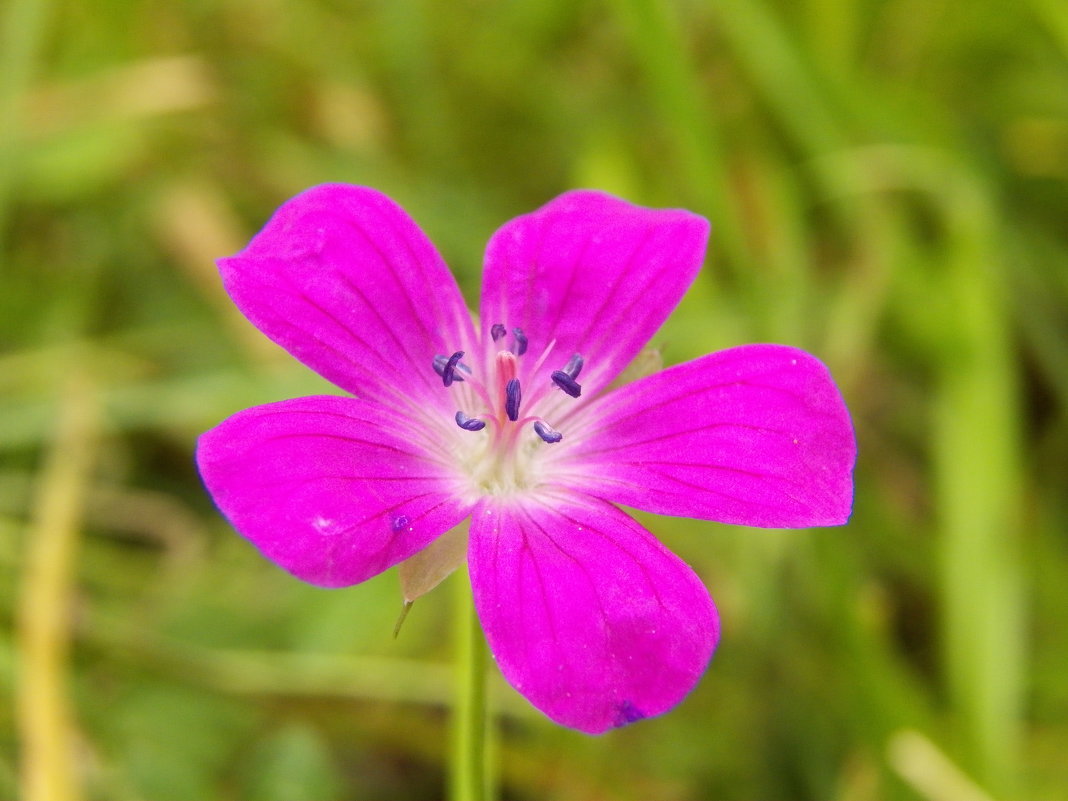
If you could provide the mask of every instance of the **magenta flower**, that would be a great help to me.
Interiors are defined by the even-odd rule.
[[[442,259],[415,223],[393,201],[368,188],[325,184],[286,202],[242,253],[219,262],[225,287],[242,312],[267,336],[351,395],[299,398],[241,411],[201,437],[196,457],[205,483],[223,513],[266,557],[304,581],[326,587],[354,585],[412,556],[470,517],[468,562],[477,611],[494,657],[507,680],[546,716],[590,734],[664,712],[682,699],[703,674],[718,639],[718,618],[709,594],[693,571],[615,504],[661,513],[762,527],[842,525],[850,515],[855,442],[848,412],[825,366],[803,351],[772,344],[723,350],[617,387],[612,385],[677,305],[701,266],[709,229],[706,220],[685,211],[643,209],[597,191],[572,191],[500,228],[488,244],[479,315],[475,322]]]

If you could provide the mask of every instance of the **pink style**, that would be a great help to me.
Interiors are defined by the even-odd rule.
[[[225,287],[241,311],[266,335],[349,395],[298,398],[241,411],[200,437],[197,459],[203,480],[221,511],[267,558],[304,581],[326,587],[352,586],[405,560],[469,519],[467,559],[477,611],[494,657],[507,680],[536,707],[560,724],[593,734],[671,709],[695,686],[712,656],[720,631],[715,607],[697,574],[615,504],[651,512],[763,527],[843,525],[851,512],[856,445],[848,411],[825,366],[802,350],[776,345],[751,345],[717,352],[622,385],[613,384],[677,305],[701,267],[710,229],[706,220],[687,211],[646,209],[595,191],[572,191],[503,226],[489,241],[477,324],[440,255],[412,219],[387,197],[369,188],[324,184],[286,202],[242,253],[219,262]]]

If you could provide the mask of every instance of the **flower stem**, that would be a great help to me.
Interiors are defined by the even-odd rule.
[[[22,797],[50,801],[72,801],[82,796],[74,732],[76,727],[69,692],[71,631],[70,614],[73,603],[82,515],[89,490],[96,448],[96,409],[92,390],[83,374],[75,373],[65,391],[53,443],[41,472],[33,518],[26,537],[27,549],[24,579],[18,602],[18,649],[21,678],[16,695],[18,724],[22,742],[21,767]]]
[[[457,652],[456,675],[456,696],[452,720],[449,792],[450,801],[485,801],[487,797],[485,763],[486,727],[486,646],[474,606],[470,584],[465,571],[458,571],[455,578],[456,594],[456,636]]]

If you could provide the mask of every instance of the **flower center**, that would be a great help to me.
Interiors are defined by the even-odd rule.
[[[465,351],[435,356],[433,366],[446,388],[453,388],[463,407],[455,413],[455,425],[479,438],[461,458],[467,471],[481,490],[495,494],[530,488],[537,485],[536,448],[562,441],[563,435],[541,417],[531,412],[541,397],[554,386],[573,398],[581,396],[581,387],[577,379],[585,361],[579,353],[574,354],[563,368],[552,372],[546,386],[533,387],[533,402],[524,403],[524,389],[520,379],[520,360],[526,356],[529,340],[520,328],[512,328],[510,346],[508,329],[500,322],[489,329],[494,345],[500,348],[488,362],[486,376],[478,376],[463,361]],[[550,343],[526,375],[534,380],[539,374],[539,369],[552,350],[554,343]],[[522,436],[523,430],[532,430],[540,440]]]

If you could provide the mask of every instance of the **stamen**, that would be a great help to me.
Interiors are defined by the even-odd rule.
[[[505,401],[505,410],[509,420],[513,421],[517,421],[519,416],[519,410],[521,399],[521,389],[519,379],[513,378],[507,382],[505,389],[506,398]]]
[[[521,356],[526,352],[528,345],[528,339],[527,337],[520,328],[517,327],[512,330],[516,342],[515,349],[516,356]]]
[[[573,398],[578,398],[581,394],[581,387],[575,379],[565,371],[558,370],[551,373],[551,379],[560,389]]]
[[[533,426],[535,431],[543,441],[550,444],[559,442],[563,439],[563,435],[542,421],[536,421]]]
[[[502,323],[496,323],[492,325],[490,333],[493,341],[496,342],[507,334],[507,329]]]
[[[572,379],[577,379],[578,376],[584,364],[584,359],[579,353],[575,353],[570,359],[563,369],[563,372],[567,373]]]
[[[443,381],[445,387],[449,387],[455,380],[463,380],[454,374],[460,360],[464,355],[464,351],[457,351],[450,356],[445,365],[441,374]]]
[[[433,364],[435,372],[441,377],[444,378],[445,369],[449,361],[449,357],[442,355],[435,355]],[[466,365],[462,363],[458,363],[454,365],[454,370],[452,380],[458,382],[463,382],[464,378],[456,371],[460,371],[470,374],[470,368]]]
[[[486,424],[483,420],[469,417],[461,411],[456,411],[455,420],[458,426],[463,429],[469,431],[478,431],[484,429]]]

